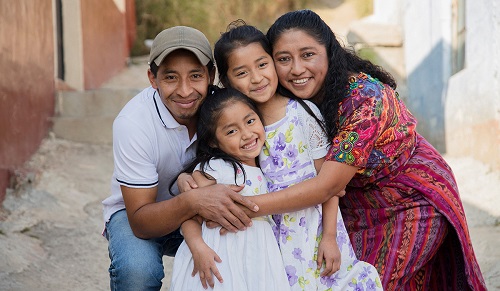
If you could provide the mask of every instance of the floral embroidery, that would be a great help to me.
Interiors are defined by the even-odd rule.
[[[333,142],[331,151],[334,155],[336,160],[340,162],[343,162],[348,164],[352,164],[356,159],[359,154],[359,152],[355,150],[357,146],[358,147],[363,147],[363,142],[359,140],[359,135],[355,132],[342,132]]]
[[[346,95],[339,107],[339,132],[332,141],[332,145],[326,159],[340,162],[360,168],[359,173],[367,177],[377,173],[377,169],[381,169],[390,164],[408,148],[413,146],[416,121],[401,102],[396,93],[377,79],[361,72],[358,76],[349,78]]]

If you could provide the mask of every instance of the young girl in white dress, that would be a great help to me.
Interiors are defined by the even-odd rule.
[[[267,291],[289,291],[288,283],[280,252],[271,227],[272,219],[268,217],[254,218],[252,226],[243,231],[219,235],[220,227],[210,230],[202,220],[196,217],[183,223],[181,227],[185,240],[180,246],[175,256],[170,291],[205,290],[209,285],[213,290],[242,291],[269,290]],[[217,89],[208,95],[201,107],[197,127],[197,156],[192,166],[196,165],[192,177],[200,187],[215,183],[245,185],[240,193],[247,196],[260,195],[268,192],[267,183],[261,170],[257,165],[257,160],[265,140],[264,128],[254,102],[236,89]]]
[[[236,88],[255,101],[262,115],[266,133],[266,140],[263,151],[259,158],[261,167],[268,181],[270,191],[277,191],[315,176],[320,168],[328,149],[329,143],[322,126],[321,116],[317,107],[311,102],[287,98],[277,93],[278,81],[272,56],[272,50],[264,34],[254,27],[245,24],[231,23],[232,28],[222,35],[215,45],[214,54],[221,82],[226,87]],[[357,260],[342,219],[338,206],[338,197],[334,197],[325,203],[294,212],[274,215],[274,232],[282,254],[289,285],[291,290],[382,290],[380,279],[375,267],[365,262]],[[304,205],[308,205],[308,194],[304,193]],[[303,58],[307,60],[308,55],[304,54]]]

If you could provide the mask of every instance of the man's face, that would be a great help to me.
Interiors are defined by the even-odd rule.
[[[159,67],[156,78],[149,70],[148,75],[152,87],[157,90],[164,104],[178,123],[185,125],[189,124],[196,115],[198,110],[208,91],[208,86],[212,81],[212,75],[208,70],[207,66],[201,64],[194,54],[186,50],[179,49],[167,55]]]

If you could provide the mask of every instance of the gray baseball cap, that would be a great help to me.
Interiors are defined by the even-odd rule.
[[[168,54],[178,49],[185,49],[194,53],[199,60],[201,64],[206,65],[211,61],[214,62],[211,46],[205,35],[200,31],[191,27],[183,26],[176,26],[164,30],[157,35],[154,40],[150,51],[149,64],[153,62],[159,67],[161,63]]]

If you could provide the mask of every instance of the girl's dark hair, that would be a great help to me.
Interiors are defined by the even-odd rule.
[[[346,95],[348,87],[348,80],[350,75],[362,72],[368,74],[395,89],[396,89],[396,83],[393,77],[381,67],[374,64],[357,56],[354,51],[346,48],[340,44],[330,27],[314,12],[310,10],[299,10],[286,13],[277,19],[267,32],[267,37],[271,44],[275,44],[282,34],[290,30],[299,30],[306,33],[326,48],[328,58],[328,69],[323,86],[317,96],[312,96],[312,101],[317,102],[325,121],[328,136],[331,140],[338,134],[339,118],[338,114],[339,104]],[[285,96],[292,96],[291,92],[280,85],[277,92]]]
[[[248,45],[254,43],[259,43],[265,52],[272,56],[272,48],[267,38],[260,30],[253,26],[247,25],[243,20],[239,19],[232,22],[228,25],[226,32],[221,34],[221,36],[214,46],[214,57],[218,70],[220,83],[225,87],[229,87],[229,83],[227,75],[228,67],[228,60],[230,55],[234,50]]]
[[[221,36],[214,46],[214,57],[218,70],[220,83],[225,87],[229,87],[230,86],[227,74],[229,66],[228,61],[229,57],[234,50],[248,45],[254,43],[260,44],[264,51],[272,57],[272,48],[268,39],[265,34],[255,27],[247,24],[243,20],[239,19],[232,22],[228,25],[226,32],[221,34]],[[326,133],[326,130],[324,122],[317,118],[308,105],[301,99],[288,92],[290,94],[282,94],[282,95],[295,100],[313,117]],[[281,85],[278,85],[278,93],[281,93],[280,90]]]
[[[210,177],[205,174],[204,170],[206,166],[210,167],[209,163],[211,159],[221,159],[232,164],[235,174],[235,184],[237,184],[236,175],[238,168],[242,170],[244,177],[244,181],[246,181],[246,174],[242,164],[238,159],[224,152],[217,147],[218,143],[216,136],[216,129],[223,110],[229,105],[239,102],[244,103],[258,115],[262,121],[262,118],[254,102],[244,94],[233,88],[219,88],[212,85],[205,100],[201,106],[199,112],[197,124],[197,146],[196,157],[181,173],[187,172],[191,173],[198,164],[200,164],[200,172],[210,179]],[[176,181],[175,179],[170,185],[169,189],[171,195],[175,195],[172,192],[172,187]]]

